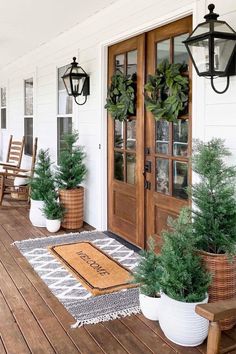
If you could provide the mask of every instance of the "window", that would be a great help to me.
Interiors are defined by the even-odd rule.
[[[71,133],[72,131],[72,120],[73,106],[73,102],[72,97],[68,95],[63,82],[62,77],[68,67],[69,66],[64,66],[60,68],[59,68],[57,73],[58,79],[57,77],[58,83],[58,97],[57,120],[57,160],[59,160],[60,154],[60,152],[63,147],[64,142],[63,139],[63,135],[66,133]]]
[[[1,127],[2,129],[6,129],[6,88],[1,88],[1,98],[0,102],[1,112]]]
[[[24,125],[25,145],[25,154],[28,155],[32,156],[33,150],[33,78],[31,78],[24,81]]]

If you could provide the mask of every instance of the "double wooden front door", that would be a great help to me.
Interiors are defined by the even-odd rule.
[[[144,98],[144,85],[148,74],[154,74],[157,66],[162,60],[167,59],[172,63],[189,63],[188,55],[182,42],[188,35],[192,28],[191,17],[188,17],[109,47],[109,81],[114,73],[118,71],[128,75],[137,74],[137,92],[136,115],[125,122],[115,121],[109,116],[108,121],[108,229],[140,247],[145,247],[146,240],[151,234],[159,237],[161,232],[166,226],[168,216],[174,216],[178,215],[180,208],[188,203],[186,188],[190,181],[191,175],[189,165],[189,157],[191,153],[191,66],[186,74],[189,78],[189,100],[188,111],[175,123],[170,123],[163,121],[156,122],[151,114],[145,111]]]

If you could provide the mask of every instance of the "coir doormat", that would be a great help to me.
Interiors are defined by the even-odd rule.
[[[90,292],[95,296],[105,294],[137,286],[130,282],[132,273],[131,271],[90,242],[78,242],[78,243],[58,245],[49,248],[52,253],[73,273],[86,288]]]
[[[94,231],[92,232],[87,232],[37,238],[20,241],[14,243],[48,287],[57,298],[74,318],[76,322],[71,327],[76,327],[88,324],[93,324],[135,314],[140,312],[139,301],[139,288],[127,288],[107,294],[97,296],[93,296],[84,286],[74,274],[65,267],[53,253],[49,251],[49,247],[65,244],[71,244],[88,241],[107,254],[126,268],[133,271],[138,264],[140,259],[139,254],[103,232]]]

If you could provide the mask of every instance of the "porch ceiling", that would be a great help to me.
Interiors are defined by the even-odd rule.
[[[65,31],[87,19],[89,17],[107,7],[118,0],[39,0],[14,0],[8,1],[4,0],[0,0],[0,47],[1,51],[0,60],[0,69],[17,59],[21,56],[34,49]]]

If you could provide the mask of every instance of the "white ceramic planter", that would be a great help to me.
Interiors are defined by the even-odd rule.
[[[29,218],[32,224],[37,227],[46,227],[46,219],[42,211],[44,203],[43,201],[39,201],[33,200],[31,199],[30,207]]]
[[[59,219],[54,220],[46,219],[46,227],[48,231],[52,233],[56,233],[60,228],[61,224],[61,220]]]
[[[160,298],[156,298],[150,297],[146,295],[140,293],[139,295],[140,307],[142,312],[145,317],[149,319],[154,321],[158,321],[159,320],[160,304]]]
[[[204,341],[207,336],[208,332],[209,321],[200,316],[195,313],[195,308],[197,304],[204,303],[208,303],[208,297],[201,302],[197,303],[186,303],[174,300],[163,293],[161,295],[161,301],[160,301],[162,309],[160,313],[159,319],[160,325],[166,337],[173,342],[180,345],[185,346],[195,346],[199,345]]]

